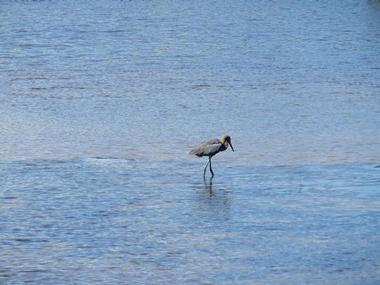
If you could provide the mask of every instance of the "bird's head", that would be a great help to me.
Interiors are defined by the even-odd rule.
[[[224,144],[224,145],[227,149],[229,144],[230,146],[232,151],[234,151],[234,149],[231,143],[231,137],[228,135],[223,135],[221,139],[222,144]]]

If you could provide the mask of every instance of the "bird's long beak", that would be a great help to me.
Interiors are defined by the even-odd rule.
[[[234,149],[231,143],[229,141],[229,144],[231,148],[231,149],[234,153]]]

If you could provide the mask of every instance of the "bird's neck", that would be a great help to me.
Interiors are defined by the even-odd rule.
[[[228,142],[226,141],[222,143],[222,144],[224,148],[225,151],[228,147]]]

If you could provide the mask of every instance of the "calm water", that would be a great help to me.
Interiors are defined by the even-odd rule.
[[[0,4],[0,284],[11,284],[185,284],[380,284],[380,277],[380,59],[380,5],[379,1],[215,1],[70,1],[4,1]],[[217,175],[212,182],[201,179],[204,161],[188,156],[188,150],[203,139],[217,137],[226,132],[231,134],[236,153],[228,151],[216,157],[213,167]]]

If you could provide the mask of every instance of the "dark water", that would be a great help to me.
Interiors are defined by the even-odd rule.
[[[207,284],[380,284],[380,167],[380,1],[206,1],[32,1],[5,1],[0,4],[0,284]],[[202,179],[203,161],[190,157],[187,150],[203,139],[217,137],[223,133],[230,133],[236,152],[227,151],[215,158],[213,165],[216,175],[212,182]]]

